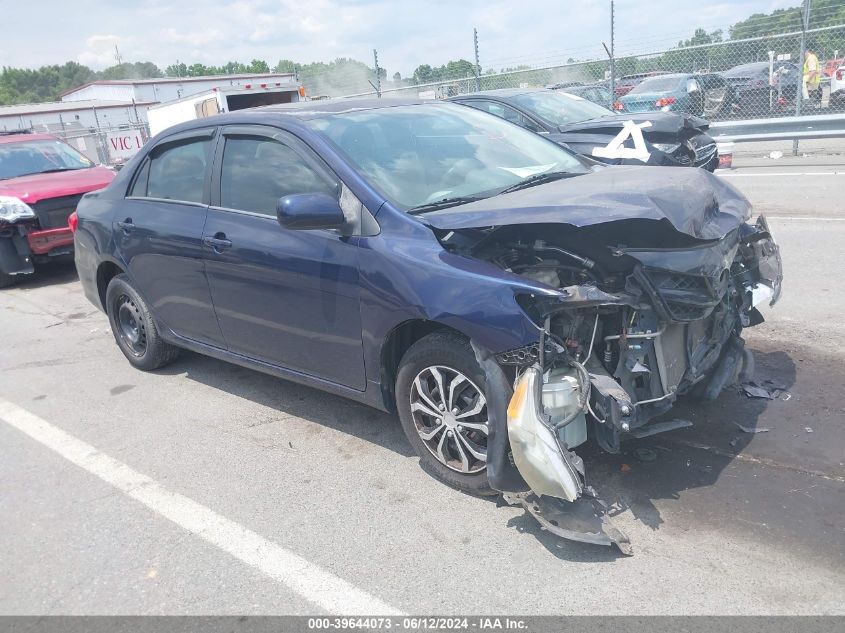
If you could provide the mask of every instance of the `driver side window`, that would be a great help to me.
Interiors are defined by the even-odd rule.
[[[252,212],[275,217],[277,201],[286,195],[323,192],[338,197],[339,184],[314,168],[290,146],[272,138],[260,136],[227,136],[222,159],[220,189],[220,206],[225,208]]]

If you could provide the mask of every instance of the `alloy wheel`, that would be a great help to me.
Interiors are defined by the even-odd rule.
[[[410,394],[411,413],[416,430],[428,449],[436,459],[450,469],[463,474],[472,474],[480,472],[486,468],[487,454],[488,424],[486,400],[482,392],[475,383],[462,373],[452,368],[441,366],[430,366],[419,372],[413,382]]]

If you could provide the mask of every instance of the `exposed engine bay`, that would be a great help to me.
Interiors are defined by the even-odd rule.
[[[741,337],[742,329],[764,321],[756,306],[765,301],[772,305],[779,299],[782,277],[780,254],[762,215],[754,224],[738,223],[723,236],[704,239],[678,230],[669,221],[645,219],[625,219],[582,226],[535,223],[483,228],[462,228],[438,233],[441,243],[450,251],[492,263],[505,271],[548,287],[549,291],[519,295],[516,299],[538,327],[538,341],[534,345],[497,354],[496,363],[513,371],[514,391],[506,419],[512,460],[531,492],[504,492],[507,502],[524,506],[548,529],[566,538],[617,546],[630,554],[628,539],[610,524],[595,493],[586,483],[584,462],[572,451],[591,437],[605,450],[616,454],[626,439],[645,437],[691,424],[680,420],[652,421],[669,410],[679,395],[713,399],[754,365]]]

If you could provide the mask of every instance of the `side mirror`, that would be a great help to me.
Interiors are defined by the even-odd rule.
[[[291,230],[305,230],[339,228],[347,222],[337,199],[328,193],[320,192],[289,195],[280,199],[277,204],[277,218],[280,225]]]

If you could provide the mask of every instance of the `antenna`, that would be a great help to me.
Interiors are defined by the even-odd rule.
[[[115,58],[117,62],[117,66],[122,64],[122,58],[119,52],[119,50],[117,45],[115,42]]]

